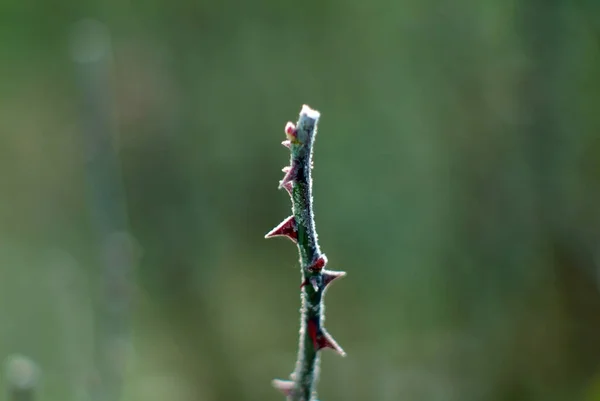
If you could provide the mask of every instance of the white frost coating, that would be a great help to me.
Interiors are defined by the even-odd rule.
[[[300,114],[301,116],[304,115],[316,121],[318,120],[320,116],[320,112],[311,108],[307,105],[303,105]]]

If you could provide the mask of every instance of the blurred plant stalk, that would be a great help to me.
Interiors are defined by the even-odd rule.
[[[106,26],[95,20],[82,20],[75,25],[72,32],[71,52],[77,75],[77,83],[82,99],[81,118],[85,160],[85,178],[88,195],[87,202],[93,232],[99,257],[99,271],[97,275],[100,284],[95,302],[94,322],[95,326],[95,372],[91,377],[90,395],[93,401],[115,401],[121,398],[124,370],[130,344],[130,305],[133,286],[133,272],[136,262],[134,240],[129,233],[126,203],[118,157],[113,143],[116,131],[110,78],[112,62],[110,34]]]

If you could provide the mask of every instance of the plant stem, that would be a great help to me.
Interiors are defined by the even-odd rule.
[[[311,174],[313,147],[317,131],[317,125],[320,113],[305,105],[301,110],[299,119],[296,125],[290,123],[285,127],[288,140],[283,142],[284,146],[289,147],[291,152],[290,166],[284,169],[286,174],[279,187],[284,188],[290,193],[292,200],[292,215],[265,236],[267,238],[278,236],[286,236],[297,244],[299,252],[302,276],[301,295],[302,304],[299,348],[295,371],[291,376],[291,381],[274,380],[273,385],[293,401],[310,401],[315,399],[319,372],[319,349],[330,348],[345,356],[344,352],[323,327],[324,321],[324,293],[329,284],[337,278],[343,277],[346,273],[325,270],[327,259],[320,249],[314,221]]]
[[[72,56],[75,64],[82,101],[81,113],[85,162],[85,177],[88,193],[87,202],[96,248],[99,255],[98,271],[99,286],[94,309],[95,374],[91,383],[90,393],[92,401],[119,401],[121,397],[127,352],[130,345],[130,306],[133,288],[133,273],[136,262],[135,241],[129,232],[129,226],[124,188],[122,182],[119,157],[113,143],[115,131],[115,126],[110,78],[112,57],[110,36],[107,26],[95,20],[81,20],[73,28]]]

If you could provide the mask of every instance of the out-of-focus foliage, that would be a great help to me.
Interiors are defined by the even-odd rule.
[[[123,401],[229,401],[282,399],[268,381],[291,373],[296,350],[300,277],[295,249],[286,241],[265,241],[262,236],[286,214],[289,199],[276,187],[288,155],[280,145],[286,120],[295,120],[303,102],[322,112],[314,169],[315,213],[321,244],[333,268],[348,271],[348,278],[327,293],[328,328],[349,354],[344,360],[326,352],[320,390],[322,400],[419,401],[600,401],[600,2],[588,0],[458,1],[425,0],[189,1],[1,1],[0,8],[0,359],[16,353],[33,358],[43,371],[40,400],[85,400],[101,384],[93,352],[103,333],[97,308],[105,273],[98,227],[107,221],[93,209],[104,201],[127,213],[127,229],[138,257],[132,280],[129,344],[113,356],[125,361]],[[89,17],[104,23],[112,39],[106,62],[107,85],[82,72],[71,50],[75,22]],[[90,170],[84,132],[95,130],[114,136],[121,182]],[[108,124],[99,127],[85,110],[85,96],[104,100]],[[122,195],[107,190],[91,196],[89,188],[123,188]]]

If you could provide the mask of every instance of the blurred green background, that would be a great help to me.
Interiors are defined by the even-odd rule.
[[[327,327],[348,353],[346,359],[324,352],[319,399],[353,401],[599,401],[600,389],[600,2],[593,0],[442,0],[172,1],[1,0],[0,13],[0,359],[21,353],[35,360],[42,371],[36,400],[218,401],[282,400],[268,382],[293,371],[297,342],[300,274],[296,249],[287,240],[263,240],[264,234],[289,214],[289,197],[276,187],[289,156],[280,143],[286,121],[295,121],[304,102],[323,113],[315,149],[314,190],[317,229],[332,269],[348,271],[348,277],[333,286],[327,296]]]

